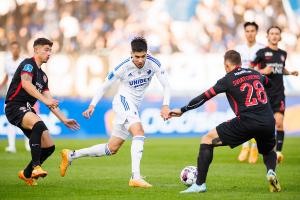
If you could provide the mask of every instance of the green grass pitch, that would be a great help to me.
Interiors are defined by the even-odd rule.
[[[60,158],[59,153],[62,148],[82,148],[105,141],[103,139],[85,140],[56,140],[56,151],[42,167],[49,172],[47,177],[38,181],[38,186],[34,187],[27,186],[24,182],[18,179],[17,175],[18,171],[24,168],[30,158],[30,154],[24,150],[22,139],[17,141],[17,154],[9,154],[2,151],[6,145],[6,140],[0,140],[0,199],[56,199],[71,200],[80,199],[106,199],[113,200],[132,199],[167,200],[182,199],[216,199],[220,200],[247,199],[278,199],[282,200],[289,199],[300,199],[300,138],[286,138],[283,151],[285,158],[284,163],[278,166],[277,171],[282,188],[282,193],[269,193],[268,184],[265,177],[266,172],[261,156],[257,164],[239,163],[237,157],[240,147],[232,150],[228,147],[219,147],[214,150],[214,159],[210,168],[207,181],[208,192],[193,194],[179,194],[180,191],[186,188],[179,180],[179,174],[183,167],[196,164],[200,138],[153,139],[147,138],[145,145],[141,168],[142,173],[154,187],[149,189],[127,187],[131,169],[130,152],[130,141],[126,142],[117,155],[111,157],[91,158],[83,158],[74,161],[63,179],[59,174],[59,166]]]

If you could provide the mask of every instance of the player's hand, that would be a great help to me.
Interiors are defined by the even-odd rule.
[[[76,120],[72,119],[67,119],[63,122],[65,125],[66,126],[70,129],[76,131],[74,130],[79,130],[80,129],[80,125],[78,124]]]
[[[180,117],[183,113],[182,114],[181,109],[177,109],[179,108],[171,110],[169,114],[169,118],[174,117]]]
[[[55,99],[51,98],[53,99],[46,99],[46,101],[44,102],[49,109],[54,109],[58,107],[59,101]]]
[[[89,105],[88,109],[87,109],[81,114],[87,119],[88,119],[92,116],[95,109],[95,106],[91,105]]]
[[[165,120],[168,120],[170,118],[169,114],[170,110],[168,105],[163,105],[161,109],[161,113],[160,113],[162,118]]]
[[[290,75],[298,76],[299,75],[298,71],[293,71],[289,73],[291,74]]]
[[[272,67],[270,66],[266,66],[263,70],[263,74],[264,74],[268,75],[272,73]]]

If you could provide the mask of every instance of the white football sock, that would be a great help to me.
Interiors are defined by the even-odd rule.
[[[140,171],[140,162],[142,158],[143,150],[144,141],[145,137],[143,136],[136,136],[132,138],[131,150],[132,168],[132,178],[135,179],[139,179],[141,178]]]
[[[244,148],[249,147],[249,141],[245,142],[244,142],[242,146]]]
[[[24,137],[24,141],[25,149],[28,151],[30,151],[31,147],[30,149],[29,140],[25,135]]]
[[[96,157],[107,156],[111,155],[111,153],[108,147],[108,144],[106,143],[104,144],[100,144],[96,145],[86,148],[73,151],[74,152],[70,154],[70,158],[71,160],[76,159],[82,157],[90,156],[91,157]]]
[[[7,127],[7,131],[8,143],[8,147],[12,149],[16,149],[15,143],[16,137],[16,132],[15,128],[16,129],[13,125],[9,124]]]

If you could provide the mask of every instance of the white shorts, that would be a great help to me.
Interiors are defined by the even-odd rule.
[[[138,111],[137,107],[127,99],[123,96],[119,95],[114,98],[113,105],[113,110],[116,114],[111,135],[118,137],[124,140],[126,140],[130,134],[128,130],[132,124],[141,122]]]

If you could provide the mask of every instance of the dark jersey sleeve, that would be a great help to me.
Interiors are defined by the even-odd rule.
[[[208,100],[220,93],[226,92],[227,88],[226,81],[226,77],[221,78],[223,79],[218,80],[218,82],[212,87],[200,95],[194,98],[185,106],[181,108],[181,112],[183,113],[189,110],[191,110],[199,107],[203,104]]]
[[[267,76],[263,75],[262,74],[261,81],[263,84],[265,88],[269,88],[272,87],[272,82]]]
[[[25,63],[22,67],[21,65],[22,68],[21,73],[21,77],[23,73],[24,75],[25,73],[31,75],[29,76],[33,76],[34,72],[33,74],[34,67],[29,63]]]
[[[254,60],[252,61],[250,65],[251,65],[252,68],[256,67],[261,68],[261,62],[263,59],[263,52],[261,49],[256,52],[256,56]]]

